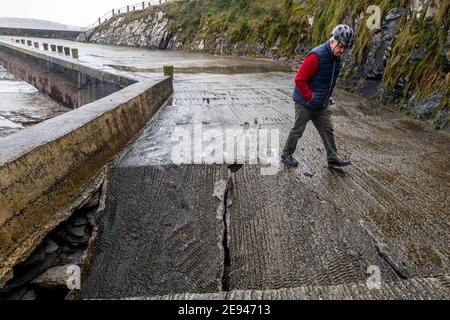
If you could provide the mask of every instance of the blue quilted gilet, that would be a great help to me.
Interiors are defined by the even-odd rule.
[[[340,72],[340,58],[335,56],[332,52],[329,42],[327,42],[311,50],[308,54],[308,56],[314,53],[317,54],[319,62],[317,71],[314,77],[309,80],[308,83],[311,89],[314,93],[312,100],[307,102],[301,94],[296,85],[294,91],[293,96],[293,100],[305,107],[316,110],[320,110],[325,108],[329,105],[329,100],[334,88]]]

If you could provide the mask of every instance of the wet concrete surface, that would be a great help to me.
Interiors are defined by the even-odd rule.
[[[166,50],[148,50],[140,48],[114,46],[85,43],[56,39],[32,38],[25,38],[40,43],[49,43],[79,49],[79,59],[75,59],[56,53],[49,51],[45,51],[41,48],[37,49],[32,48],[25,45],[13,44],[20,47],[24,47],[41,52],[70,61],[75,61],[82,65],[94,66],[108,71],[115,70],[130,72],[144,76],[149,77],[149,73],[155,72],[162,73],[163,69],[162,65],[169,64],[174,66],[176,72],[197,73],[200,71],[207,73],[242,73],[276,71],[285,71],[291,68],[268,59],[239,58],[235,57],[217,56],[207,54],[183,52]],[[0,41],[12,44],[11,37],[0,37]]]
[[[100,217],[97,236],[93,243],[91,261],[84,272],[85,280],[77,298],[112,298],[147,297],[179,293],[209,293],[238,290],[264,290],[313,286],[335,298],[346,297],[363,298],[368,266],[380,267],[384,297],[437,298],[448,296],[448,285],[426,280],[450,274],[450,137],[444,133],[436,132],[405,116],[361,97],[337,89],[334,96],[333,118],[338,149],[341,156],[352,160],[353,166],[341,171],[326,168],[325,152],[319,135],[309,123],[295,154],[300,163],[299,168],[275,167],[273,174],[262,174],[264,157],[260,155],[256,162],[232,160],[225,163],[202,159],[195,150],[192,158],[173,158],[173,150],[195,148],[195,125],[201,125],[213,146],[232,143],[226,131],[237,132],[237,139],[260,129],[276,131],[279,142],[272,145],[276,155],[283,146],[294,119],[294,107],[291,96],[294,72],[272,72],[267,61],[206,56],[166,51],[152,51],[77,43],[81,62],[106,69],[115,69],[143,77],[152,77],[162,64],[175,64],[173,104],[162,109],[144,131],[117,157],[109,178],[105,212]],[[421,282],[428,289],[421,292]],[[313,295],[316,289],[309,288]]]
[[[193,146],[193,142],[180,138],[179,130],[186,136],[194,136],[194,124],[202,124],[204,131],[211,129],[217,139],[212,144],[230,142],[226,135],[226,129],[246,132],[257,129],[277,130],[279,134],[279,153],[293,123],[294,107],[291,96],[293,73],[274,73],[229,75],[185,74],[176,76],[174,84],[175,91],[172,105],[164,108],[136,140],[117,157],[109,183],[106,210],[101,219],[102,231],[95,242],[91,268],[78,298],[150,296],[172,293],[200,293],[239,290],[256,290],[290,288],[306,286],[343,286],[351,291],[366,285],[368,266],[380,267],[382,283],[437,277],[450,273],[450,139],[448,135],[429,129],[399,113],[355,95],[337,89],[334,96],[336,104],[333,108],[336,140],[341,157],[352,159],[353,166],[340,171],[327,169],[324,149],[319,135],[313,126],[309,124],[295,154],[300,163],[298,168],[279,167],[273,175],[261,175],[262,163],[250,164],[246,162],[232,170],[227,168],[235,162],[220,164],[201,160],[194,171],[191,162],[174,158],[172,152],[181,144]],[[198,273],[192,272],[195,268],[216,275],[223,269],[222,288],[198,285]],[[405,293],[393,288],[388,297],[420,297],[419,290],[415,289]],[[143,268],[142,261],[150,257],[153,264],[162,267],[135,273]],[[424,295],[429,298],[443,297],[450,291],[428,291]],[[187,222],[187,236],[175,231]],[[217,202],[217,187],[222,190],[224,203]],[[225,241],[219,247],[217,234],[222,230]],[[200,246],[207,251],[188,250],[192,246]],[[162,223],[169,215],[175,219],[168,224]],[[221,172],[219,181],[216,174],[205,174],[212,171]],[[211,277],[208,283],[217,283],[218,278]],[[216,218],[222,214],[222,228]],[[135,228],[130,232],[130,218]],[[97,290],[98,286],[104,286],[105,291]],[[185,259],[197,255],[197,260]],[[166,277],[176,272],[178,277]],[[159,172],[172,172],[162,176]],[[130,234],[138,235],[130,240]]]
[[[8,72],[0,65],[0,138],[16,132],[22,129],[33,125],[66,112],[70,110],[39,93],[37,89],[25,82],[18,79]]]
[[[214,193],[215,181],[224,179],[228,173],[225,167],[188,166],[114,168],[109,176],[114,183],[108,186],[109,199],[98,227],[97,239],[92,248],[93,257],[89,270],[83,275],[88,278],[83,285],[82,298],[120,298],[126,296],[146,295],[150,292],[165,294],[173,292],[186,292],[192,290],[198,292],[211,292],[222,291],[223,251],[221,247],[223,239],[223,217],[215,214],[221,199],[209,196]],[[131,176],[133,181],[132,186],[124,188]]]

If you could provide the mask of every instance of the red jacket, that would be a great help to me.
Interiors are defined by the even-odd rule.
[[[299,70],[294,80],[297,87],[300,92],[305,99],[305,100],[310,101],[312,98],[313,93],[307,81],[313,77],[316,73],[318,68],[319,62],[317,54],[313,53],[306,57]]]

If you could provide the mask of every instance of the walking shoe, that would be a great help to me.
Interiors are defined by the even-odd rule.
[[[346,160],[341,160],[338,159],[334,160],[328,161],[328,166],[334,168],[340,168],[345,167],[351,165],[351,162]]]
[[[299,164],[297,160],[291,155],[282,155],[281,158],[282,162],[286,164],[286,165],[293,166],[298,166]]]

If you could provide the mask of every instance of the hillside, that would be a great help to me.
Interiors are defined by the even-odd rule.
[[[14,28],[35,29],[55,30],[72,31],[80,31],[81,29],[80,27],[67,25],[55,22],[44,20],[32,19],[20,18],[0,17],[0,27]]]
[[[356,34],[355,46],[344,59],[344,69],[341,77],[340,86],[395,106],[406,113],[430,123],[434,128],[449,131],[450,62],[449,2],[444,0],[385,0],[361,1],[343,0],[339,1],[285,0],[281,1],[259,0],[205,0],[189,1],[185,0],[171,3],[141,11],[116,16],[95,29],[89,38],[91,42],[152,48],[186,50],[228,55],[241,55],[277,59],[298,66],[301,60],[310,49],[326,40],[335,24],[346,23],[354,27]],[[368,24],[373,20],[374,14],[368,10],[370,4],[380,7],[382,17],[379,27],[367,28]]]

